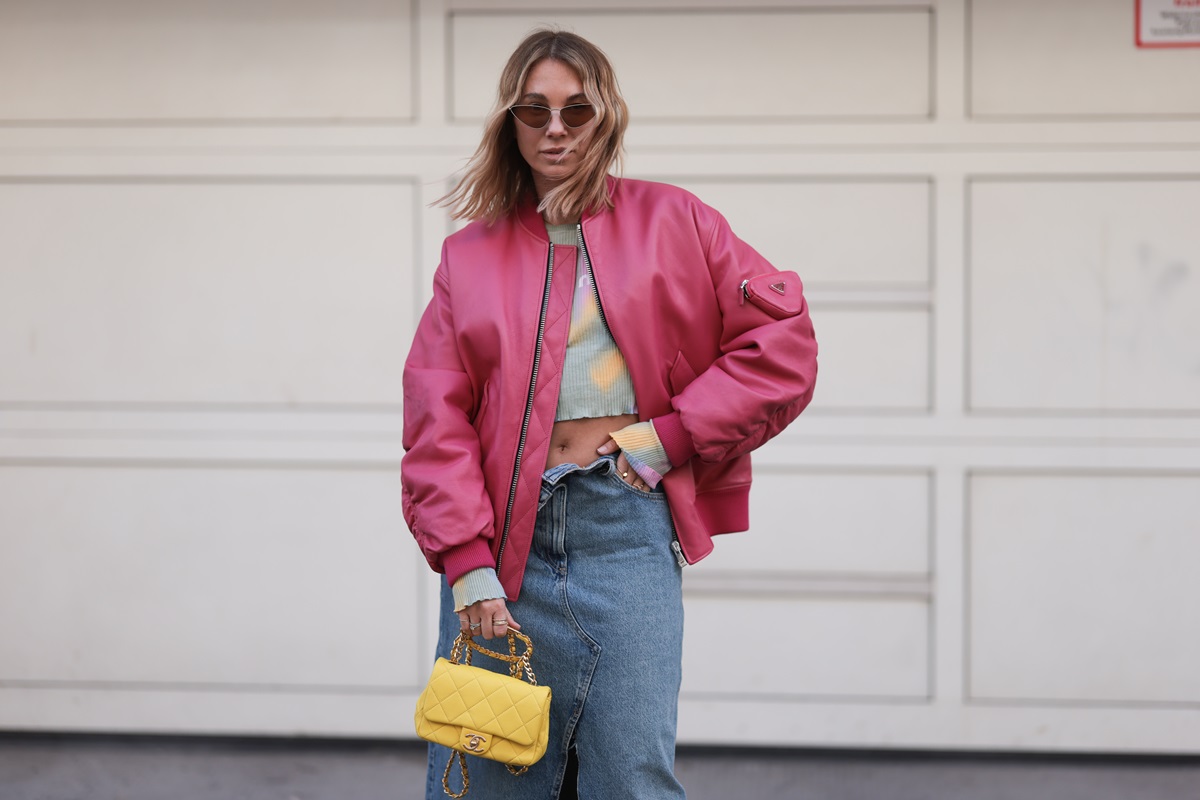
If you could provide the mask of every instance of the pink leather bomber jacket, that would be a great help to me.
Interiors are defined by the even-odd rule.
[[[789,424],[811,400],[816,374],[817,346],[798,276],[779,271],[733,233],[722,216],[686,191],[669,185],[613,178],[614,208],[584,216],[580,226],[581,243],[591,263],[603,315],[630,371],[641,419],[652,419],[673,467],[662,481],[676,528],[676,555],[693,564],[712,551],[712,535],[747,529],[751,452]],[[477,221],[446,239],[434,280],[433,297],[421,320],[405,366],[402,483],[404,516],[431,567],[452,582],[475,567],[495,566],[509,599],[517,599],[533,534],[540,484],[556,410],[575,279],[576,247],[551,246],[537,210],[531,203],[491,226]]]

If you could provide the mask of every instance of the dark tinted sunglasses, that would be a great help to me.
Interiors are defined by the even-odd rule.
[[[545,127],[549,122],[554,112],[558,112],[560,118],[564,125],[573,128],[580,127],[593,119],[596,113],[593,104],[575,104],[560,108],[553,108],[535,104],[513,106],[509,109],[518,120],[529,127],[537,129]]]

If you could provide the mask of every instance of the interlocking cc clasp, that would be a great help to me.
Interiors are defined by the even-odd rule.
[[[488,736],[480,733],[468,730],[462,731],[461,745],[463,750],[473,754],[482,754],[488,751],[490,743]]]

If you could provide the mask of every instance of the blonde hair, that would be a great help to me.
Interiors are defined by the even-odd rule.
[[[454,189],[435,202],[435,206],[451,206],[453,219],[485,219],[489,224],[514,211],[526,195],[536,196],[532,171],[520,153],[509,108],[520,100],[529,73],[540,60],[555,59],[572,68],[581,80],[587,100],[595,107],[596,115],[585,152],[576,170],[542,197],[537,208],[553,220],[575,220],[585,211],[613,206],[607,179],[610,168],[620,172],[623,150],[623,138],[628,122],[628,108],[620,93],[614,70],[603,51],[577,34],[544,27],[529,34],[512,53],[500,77],[496,103],[486,119],[482,141],[464,169],[462,178]]]

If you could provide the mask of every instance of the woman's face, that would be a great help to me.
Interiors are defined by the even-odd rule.
[[[594,119],[577,128],[567,127],[558,112],[554,112],[546,125],[541,128],[532,128],[517,119],[513,120],[520,153],[531,168],[537,193],[540,198],[558,182],[571,175],[578,166],[590,142],[595,123]],[[528,74],[518,105],[536,104],[556,109],[575,104],[588,103],[580,78],[572,68],[563,62],[547,58],[536,63]]]

